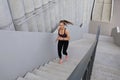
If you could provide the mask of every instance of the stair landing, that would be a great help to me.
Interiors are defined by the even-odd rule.
[[[102,36],[101,35],[99,42],[98,41],[98,46],[97,48],[95,60],[93,68],[92,77],[91,75],[91,80],[120,80],[120,47],[119,47],[115,45],[112,37]]]

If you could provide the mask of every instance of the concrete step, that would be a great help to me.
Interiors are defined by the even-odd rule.
[[[67,61],[63,59],[63,64],[69,65],[74,64],[78,64],[80,61],[80,57],[79,59],[73,58],[69,58]],[[56,59],[51,62],[59,63],[57,62],[59,62],[59,58]]]
[[[57,63],[59,62],[59,59],[51,61],[47,64],[58,66],[61,66],[69,68],[73,67],[78,65],[80,61],[78,60],[73,60],[75,59],[71,60],[69,59],[68,61],[64,61],[64,59],[62,64]]]
[[[72,70],[75,68],[66,68],[58,66],[48,65],[48,64],[43,67],[46,67],[52,69],[54,69],[58,71],[61,71],[65,73],[69,73],[73,71]]]
[[[29,80],[21,77],[18,77],[17,80]]]
[[[41,76],[41,77],[29,72],[25,75],[25,77],[24,78],[28,80],[50,80],[48,79],[47,79]]]
[[[38,70],[39,69],[35,69],[34,71],[33,69],[33,73],[36,75],[41,77],[41,76],[46,78],[50,80],[65,80],[65,78],[64,77],[60,77],[59,75],[52,73],[50,73]]]
[[[63,71],[57,70],[53,68],[40,67],[40,69],[38,70],[43,71],[50,73],[56,74],[61,76],[65,76],[64,77],[71,75],[68,73],[64,73]]]
[[[65,64],[59,64],[52,62],[48,62],[50,63],[45,65],[46,66],[48,65],[51,66],[59,67],[69,69],[73,68],[79,64],[74,65],[74,64],[69,65]]]

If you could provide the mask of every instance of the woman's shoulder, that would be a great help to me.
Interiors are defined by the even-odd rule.
[[[65,32],[68,33],[69,33],[69,30],[65,28]]]
[[[57,30],[58,30],[59,32],[60,28],[59,26]]]

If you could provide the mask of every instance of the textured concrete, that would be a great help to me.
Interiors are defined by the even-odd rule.
[[[33,0],[23,0],[24,2],[24,6],[26,17],[27,18],[31,17],[32,16],[34,16],[34,13],[33,13],[35,9]],[[36,22],[36,17],[33,17],[34,18],[30,18],[27,22],[29,31],[32,32],[38,32],[37,23],[36,24],[37,20]]]
[[[101,25],[101,34],[104,35],[108,35],[106,36],[111,35],[111,33],[112,29],[116,27],[116,26],[120,26],[120,17],[119,19],[120,15],[119,16],[120,12],[120,7],[119,3],[120,5],[120,0],[112,0],[113,2],[113,10],[111,14],[112,14],[111,17],[111,19],[109,23],[97,21],[90,21],[89,27],[90,25],[89,30],[89,32],[92,33],[96,33],[96,29],[98,25]],[[106,1],[108,4],[108,0],[95,0],[99,2]]]
[[[37,9],[41,7],[42,5],[42,0],[33,0],[35,9]]]
[[[111,17],[112,13],[111,15],[112,9],[112,0],[106,0],[98,1],[100,0],[95,0],[95,4],[92,16],[92,20],[95,21],[108,22],[110,22],[111,18]]]
[[[4,10],[0,12],[2,12],[2,17],[4,17],[5,19],[4,21],[0,22],[0,27],[5,27],[1,24],[7,25],[7,20],[9,20],[8,18],[6,19],[6,16],[10,17],[12,14],[12,18],[14,18],[10,21],[14,20],[13,21],[15,26],[15,30],[19,31],[23,31],[42,32],[52,32],[56,29],[57,25],[61,19],[65,19],[70,21],[74,23],[74,24],[79,26],[79,25],[83,23],[83,27],[82,27],[84,32],[88,32],[89,23],[91,15],[92,8],[93,4],[93,0],[75,0],[77,1],[69,0],[16,0],[8,0],[9,6],[9,8],[6,7],[1,10]],[[10,15],[6,15],[7,11],[5,10],[9,10],[10,8]],[[4,7],[5,6],[4,2],[1,0],[0,5],[1,3]],[[3,0],[6,1],[7,3],[7,0]],[[6,21],[6,23],[3,22]],[[4,29],[2,28],[0,28],[0,29]]]
[[[101,36],[100,39],[100,41],[99,41],[96,53],[95,62],[93,68],[93,70],[91,80],[120,80],[120,47],[116,46],[113,41],[113,39],[114,38],[110,37]]]
[[[111,35],[112,35],[114,39],[114,43],[119,46],[120,46],[120,27],[115,27],[117,28],[113,28],[112,31]]]
[[[15,27],[15,30],[20,31],[28,31],[28,27],[26,23],[19,25],[18,26],[19,22],[26,20],[25,19],[25,12],[23,2],[22,0],[8,0],[10,10],[12,17]],[[17,6],[17,7],[16,8],[16,6]]]
[[[97,28],[99,26],[101,26],[101,35],[103,35],[110,36],[111,34],[112,28],[115,26],[113,24],[104,22],[96,21],[90,21],[89,26],[89,33],[94,34],[96,34]]]
[[[0,29],[5,30],[14,30],[13,22],[12,19],[10,11],[8,5],[7,0],[0,0]]]

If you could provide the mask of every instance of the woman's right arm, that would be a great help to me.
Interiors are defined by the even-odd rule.
[[[56,39],[56,41],[61,40],[63,40],[63,38],[58,35]],[[58,32],[59,34],[60,27],[58,28]]]
[[[57,36],[56,41],[60,40],[59,39],[59,36]]]
[[[58,35],[56,39],[56,41],[60,40],[60,36]],[[58,25],[58,34],[59,32],[60,27]]]

